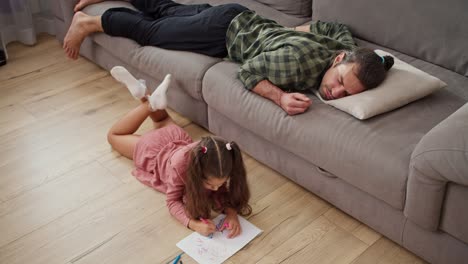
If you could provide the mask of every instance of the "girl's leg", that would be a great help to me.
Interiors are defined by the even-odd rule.
[[[133,159],[133,153],[140,136],[133,133],[140,127],[140,126],[148,116],[151,113],[147,104],[142,104],[125,115],[125,116],[112,126],[107,135],[108,141],[112,147],[114,149],[121,154],[129,159]]]
[[[151,112],[150,115],[149,115],[153,122],[154,126],[154,128],[160,128],[169,124],[170,123],[174,123],[174,122],[166,110],[156,110],[158,111]],[[142,98],[141,101],[143,103],[147,102],[147,98]]]
[[[134,98],[141,100],[141,99],[146,98],[149,102],[150,107],[154,110],[161,109],[165,109],[167,106],[167,97],[166,93],[171,81],[171,75],[167,74],[162,82],[155,90],[152,95],[146,95],[147,91],[146,84],[144,80],[138,80],[125,68],[121,66],[114,66],[110,71],[111,75],[118,81],[123,83],[127,87]]]
[[[160,128],[174,123],[165,109],[167,104],[166,94],[172,76],[168,75],[152,94],[146,97],[141,97],[142,104],[127,114],[110,129],[107,137],[109,142],[113,148],[127,158],[132,159],[135,147],[139,139],[139,135],[134,134],[149,115],[153,121],[155,128]],[[127,82],[133,83],[137,80],[124,68],[119,66],[111,70],[112,75],[118,80],[126,84],[131,93],[134,88],[133,86],[128,86]]]
[[[134,98],[139,100],[145,97],[147,91],[146,82],[143,80],[137,80],[125,67],[121,66],[115,66],[110,70],[110,74],[118,81],[122,83],[127,87],[131,94]]]
[[[141,135],[134,134],[145,120],[150,115],[155,123],[161,123],[158,127],[166,126],[172,122],[165,109],[152,112],[148,102],[145,102],[140,105],[125,115],[125,116],[112,126],[107,135],[108,143],[118,152],[129,159],[133,159],[133,155],[135,147]]]
[[[155,90],[153,94],[149,94],[139,99],[144,103],[148,102],[151,110],[155,109],[157,110],[150,113],[150,118],[152,119],[153,123],[155,129],[160,128],[166,126],[170,124],[176,124],[169,115],[166,110],[167,104],[167,91],[170,85],[171,79],[171,75],[167,74],[164,79],[161,83]],[[144,85],[146,91],[146,86],[143,80],[138,81]]]

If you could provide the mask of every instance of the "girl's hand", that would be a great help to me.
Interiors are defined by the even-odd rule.
[[[216,227],[214,223],[210,220],[205,220],[205,222],[193,219],[191,219],[189,223],[189,228],[195,231],[204,236],[208,236],[214,232],[216,231]]]
[[[241,233],[241,227],[238,218],[237,213],[233,210],[226,210],[227,213],[225,218],[224,223],[220,230],[221,231],[226,229],[230,231],[228,235],[228,238],[233,238],[237,236]]]

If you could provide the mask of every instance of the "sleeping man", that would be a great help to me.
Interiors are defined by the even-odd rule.
[[[153,46],[173,50],[189,51],[221,58],[227,57],[234,62],[240,63],[239,78],[247,89],[274,102],[288,114],[293,115],[305,112],[311,106],[311,101],[304,93],[318,90],[323,99],[332,100],[359,93],[377,86],[384,80],[387,72],[393,66],[393,58],[389,56],[381,57],[368,48],[357,48],[351,34],[345,25],[336,23],[318,22],[292,29],[284,27],[271,20],[261,17],[254,12],[239,4],[229,4],[213,6],[207,4],[195,5],[182,5],[169,0],[131,0],[131,4],[139,11],[126,8],[110,8],[100,16],[90,16],[78,11],[86,6],[104,0],[80,0],[75,7],[75,14],[71,25],[64,39],[64,48],[68,56],[73,59],[77,58],[81,44],[85,37],[95,32],[103,32],[111,36],[117,36],[131,39],[143,46]]]

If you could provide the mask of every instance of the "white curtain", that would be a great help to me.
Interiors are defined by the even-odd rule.
[[[52,35],[55,35],[55,31],[53,23],[53,17],[50,6],[53,2],[49,0],[0,0],[0,39],[4,47],[8,42],[19,41],[27,45],[32,45],[36,43],[36,34],[43,32],[46,32]]]

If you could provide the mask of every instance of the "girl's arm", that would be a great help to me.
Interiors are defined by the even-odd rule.
[[[226,229],[230,231],[228,235],[228,238],[233,238],[237,236],[242,232],[241,227],[238,219],[237,212],[236,210],[232,208],[226,207],[224,211],[226,214],[226,218],[225,218],[223,227],[220,229],[222,230]]]
[[[190,219],[185,210],[185,207],[183,203],[183,199],[184,185],[174,185],[169,183],[167,188],[166,195],[166,204],[168,208],[171,215],[173,216],[180,222],[185,226],[188,227],[189,221]]]
[[[174,175],[171,175],[167,183],[166,198],[166,204],[169,210],[170,214],[176,218],[180,222],[185,226],[205,236],[207,236],[215,231],[216,227],[211,221],[207,224],[197,219],[193,219],[187,215],[183,201],[183,198],[185,186],[184,182],[182,181],[174,169]]]

